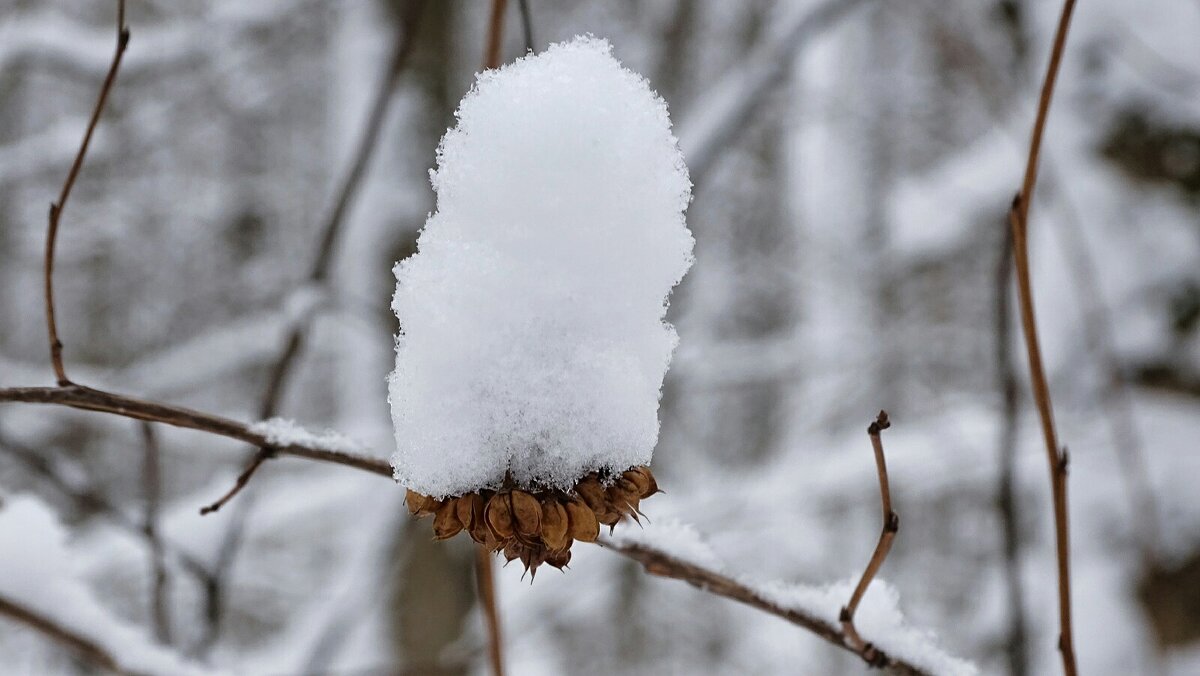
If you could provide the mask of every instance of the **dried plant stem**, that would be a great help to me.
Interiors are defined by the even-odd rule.
[[[494,557],[485,547],[475,547],[475,566],[478,592],[488,637],[488,649],[491,672],[493,676],[504,676],[503,660],[503,640],[494,579]]]
[[[641,564],[648,574],[684,581],[702,591],[730,599],[784,619],[805,629],[838,647],[865,658],[863,654],[840,627],[795,608],[781,606],[759,592],[728,576],[696,565],[649,546],[638,543],[620,543],[604,540],[601,545]],[[912,664],[875,649],[869,664],[894,674],[918,675],[928,673]]]
[[[108,651],[87,637],[83,636],[34,610],[30,609],[0,595],[0,616],[5,616],[37,631],[68,650],[86,663],[114,673],[126,673]]]
[[[1065,673],[1069,676],[1077,674],[1073,639],[1071,609],[1067,483],[1068,453],[1059,444],[1055,427],[1051,400],[1040,349],[1030,280],[1027,236],[1029,211],[1036,182],[1038,161],[1045,125],[1074,7],[1074,0],[1065,0],[1053,44],[1050,61],[1043,85],[1033,130],[1021,192],[1015,198],[1009,213],[1009,219],[1013,234],[1013,254],[1016,272],[1020,311],[1030,370],[1034,399],[1038,410],[1049,463],[1055,523],[1058,577],[1060,634],[1058,643]]]
[[[142,528],[150,549],[152,574],[151,599],[151,613],[156,639],[161,643],[170,645],[171,639],[170,615],[168,601],[168,578],[163,545],[158,533],[158,526],[161,498],[161,454],[154,428],[149,422],[143,422],[139,425],[143,439],[142,481],[145,505]]]
[[[892,509],[886,463],[881,437],[881,431],[891,426],[886,411],[880,411],[876,419],[867,429],[873,447],[881,494],[883,524],[880,538],[859,582],[853,592],[847,605],[842,608],[839,619],[846,637],[867,663],[875,665],[879,657],[878,648],[860,638],[854,624],[854,615],[868,587],[887,557],[899,527],[899,518],[897,513]]]
[[[499,67],[503,61],[501,60],[505,12],[507,5],[507,0],[492,0],[490,17],[488,27],[487,40],[483,62],[483,69],[491,69]]]
[[[534,36],[532,24],[532,14],[530,6],[530,0],[518,0],[523,35],[527,52],[534,52]]]
[[[53,276],[56,241],[62,214],[82,166],[109,94],[113,86],[124,54],[128,45],[130,33],[125,23],[125,0],[118,0],[117,41],[114,56],[101,88],[78,151],[62,186],[58,199],[50,204],[44,262],[44,285],[45,307],[51,362],[59,385],[70,384],[63,361],[63,345],[59,337],[56,318],[53,285]]]

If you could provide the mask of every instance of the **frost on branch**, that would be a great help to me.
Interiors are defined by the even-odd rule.
[[[420,237],[418,254],[396,266],[397,290],[392,304],[402,326],[389,390],[398,450],[391,460],[397,477],[407,488],[435,498],[500,487],[508,475],[520,486],[570,490],[585,473],[649,464],[658,433],[657,411],[662,381],[678,337],[664,319],[669,293],[691,265],[693,240],[683,217],[691,187],[664,103],[644,79],[619,65],[605,40],[578,38],[482,75],[457,109],[457,125],[443,137],[432,179],[438,202]]]

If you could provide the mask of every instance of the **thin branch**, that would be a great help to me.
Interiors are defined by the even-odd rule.
[[[60,405],[82,410],[109,413],[137,420],[161,423],[177,427],[205,432],[244,442],[253,446],[271,448],[276,454],[322,461],[350,467],[391,478],[392,470],[387,461],[334,448],[296,444],[272,444],[264,434],[254,431],[246,424],[227,418],[182,407],[168,405],[77,385],[59,387],[34,387],[0,388],[0,402],[15,402]]]
[[[492,676],[503,676],[504,671],[502,627],[499,615],[494,576],[494,558],[485,547],[475,547],[475,565],[478,595],[483,613],[488,637],[488,652]]]
[[[534,36],[532,24],[532,14],[530,4],[531,0],[518,0],[523,35],[525,42],[526,52],[531,54],[534,50]]]
[[[154,428],[149,422],[141,422],[140,427],[143,439],[142,481],[145,504],[143,523],[143,530],[146,540],[150,543],[152,575],[151,598],[151,614],[156,637],[159,642],[167,645],[171,644],[170,615],[168,601],[168,579],[162,542],[158,534],[158,526],[161,496],[160,450]]]
[[[36,611],[23,606],[0,595],[0,614],[37,631],[54,642],[62,646],[88,664],[116,673],[126,673],[108,651],[92,640],[79,634]]]
[[[874,645],[863,640],[858,633],[854,624],[854,615],[868,587],[883,564],[890,550],[899,527],[899,518],[897,513],[892,509],[886,463],[881,437],[881,431],[891,426],[886,411],[880,411],[876,420],[867,428],[874,452],[881,494],[883,524],[880,538],[869,562],[847,605],[842,608],[839,619],[842,625],[843,633],[867,663],[876,666],[883,666],[876,663],[880,658],[878,649]]]
[[[490,17],[488,26],[487,41],[483,61],[483,69],[497,69],[502,63],[502,49],[505,12],[507,5],[507,0],[492,0]]]
[[[1010,210],[1009,219],[1013,234],[1013,248],[1022,323],[1030,370],[1033,393],[1039,414],[1050,470],[1055,522],[1059,597],[1060,651],[1066,676],[1074,676],[1077,672],[1072,629],[1070,579],[1067,486],[1067,452],[1060,449],[1054,422],[1052,405],[1038,338],[1030,278],[1027,240],[1028,214],[1036,181],[1038,161],[1045,125],[1074,7],[1074,0],[1065,0],[1058,25],[1033,129],[1022,187]]]
[[[57,201],[50,204],[44,262],[44,285],[45,307],[51,362],[59,385],[70,385],[63,362],[63,345],[58,335],[53,288],[53,273],[57,235],[62,214],[84,161],[94,132],[104,108],[105,103],[113,86],[124,54],[128,45],[130,33],[125,23],[125,0],[118,0],[117,25],[117,41],[113,60],[101,87],[98,97],[78,151],[63,184]]]
[[[201,517],[216,512],[240,492],[246,485],[252,476],[265,461],[274,455],[269,449],[263,449],[256,453],[252,461],[247,467],[237,478],[233,487],[225,494],[213,503],[199,509]]]
[[[1012,232],[1005,229],[995,280],[994,315],[996,384],[1001,396],[1003,406],[997,452],[1000,469],[997,478],[996,505],[1002,524],[1004,570],[1009,618],[1005,642],[1010,674],[1014,676],[1023,676],[1028,673],[1027,652],[1028,641],[1025,620],[1024,591],[1020,563],[1022,546],[1015,481],[1019,404],[1017,377],[1012,352],[1011,296],[1012,268]]]
[[[865,657],[838,626],[797,609],[780,605],[740,582],[723,574],[712,571],[672,556],[664,552],[639,543],[617,543],[606,539],[601,545],[641,564],[648,574],[683,581],[702,591],[733,600],[759,610],[782,618],[805,629],[832,644],[859,656]],[[870,664],[894,674],[920,675],[928,672],[910,663],[875,649]]]

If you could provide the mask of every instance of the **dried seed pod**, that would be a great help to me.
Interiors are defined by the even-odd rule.
[[[502,550],[502,554],[506,560],[506,562],[510,562],[522,556],[523,547],[514,540],[504,546]]]
[[[465,529],[471,529],[477,520],[481,518],[484,505],[483,498],[477,493],[469,493],[458,498],[457,507],[457,516]]]
[[[550,550],[562,550],[570,544],[570,538],[568,534],[569,526],[568,514],[565,507],[557,500],[549,496],[542,501],[541,532],[541,539]]]
[[[511,509],[516,532],[528,539],[540,535],[541,527],[542,510],[536,498],[526,492],[518,490],[514,490],[510,493]]]
[[[644,466],[640,466],[631,469],[623,473],[623,478],[630,480],[638,489],[640,498],[644,499],[660,492],[655,478],[649,467]]]
[[[434,536],[436,540],[443,540],[452,537],[460,532],[464,528],[457,515],[457,499],[451,499],[443,504],[438,509],[435,515],[433,526]]]
[[[573,497],[564,506],[568,516],[569,534],[571,538],[585,542],[593,542],[599,537],[599,522],[595,513],[581,498]]]
[[[561,570],[568,566],[571,559],[571,551],[568,549],[557,551],[549,551],[545,559],[545,563],[557,569]]]
[[[582,498],[589,508],[598,515],[602,512],[606,510],[606,499],[604,489],[595,474],[590,474],[579,481],[576,486],[576,492]]]
[[[498,493],[488,500],[485,512],[485,520],[492,533],[499,542],[505,542],[513,537],[514,533],[513,515],[507,493]]]
[[[437,500],[429,496],[424,495],[408,489],[406,493],[406,502],[410,513],[420,518],[427,516],[433,515],[441,505],[442,501]]]

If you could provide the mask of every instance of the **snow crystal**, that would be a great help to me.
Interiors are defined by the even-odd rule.
[[[402,325],[389,389],[398,449],[392,460],[397,480],[416,491],[441,497],[500,484],[508,471],[520,484],[565,487],[590,470],[648,464],[657,439],[659,391],[678,337],[664,318],[669,293],[691,265],[693,240],[682,215],[690,199],[690,183],[664,103],[642,78],[619,65],[605,40],[579,37],[480,76],[457,110],[457,125],[443,137],[432,177],[438,209],[426,222],[416,255],[396,265],[398,284],[392,306]]]
[[[185,661],[167,649],[153,642],[144,630],[126,623],[110,613],[99,603],[74,572],[72,554],[67,545],[67,533],[52,511],[36,497],[22,495],[5,499],[0,508],[0,595],[38,613],[102,646],[124,668],[135,672],[181,674],[216,673]]]
[[[348,453],[363,453],[363,445],[334,430],[329,430],[319,433],[311,432],[291,420],[282,418],[273,418],[258,422],[249,426],[249,432],[261,435],[273,446],[297,446],[317,450],[330,450]]]

